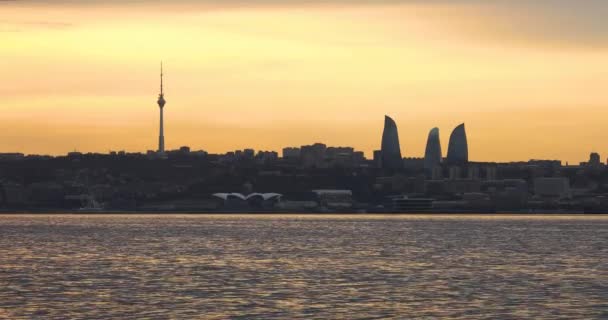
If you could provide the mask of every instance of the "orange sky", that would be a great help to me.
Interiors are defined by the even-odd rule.
[[[265,1],[147,1],[116,2],[34,1],[0,1],[0,60],[2,106],[0,152],[13,152],[62,154],[72,150],[105,152],[112,150],[143,151],[156,148],[158,131],[158,61],[164,60],[166,80],[165,137],[168,149],[185,145],[215,153],[248,147],[277,150],[283,147],[322,142],[330,145],[353,146],[371,156],[371,151],[379,148],[384,114],[390,114],[397,122],[404,156],[422,157],[428,131],[435,126],[440,128],[444,152],[451,129],[463,121],[467,126],[471,159],[479,161],[526,160],[530,158],[560,159],[572,162],[584,161],[592,150],[608,157],[608,132],[605,128],[608,73],[608,26],[593,12],[606,12],[608,5],[591,0],[588,7],[569,8],[567,2],[553,0],[554,7],[502,4],[498,1],[450,0],[434,1],[341,1],[329,4]]]

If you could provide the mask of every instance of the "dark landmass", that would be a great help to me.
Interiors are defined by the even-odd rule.
[[[397,166],[388,169],[377,156],[370,161],[351,148],[331,148],[317,144],[283,152],[283,158],[274,152],[256,152],[247,150],[219,155],[191,151],[187,148],[168,152],[91,154],[72,153],[56,157],[15,154],[0,154],[0,212],[146,213],[427,213],[608,213],[608,171],[594,154],[589,162],[574,166],[563,166],[560,161],[536,161],[509,163],[478,163],[474,162],[450,163],[444,159],[429,169],[424,158],[406,158]]]

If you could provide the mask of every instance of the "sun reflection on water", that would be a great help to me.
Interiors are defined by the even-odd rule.
[[[86,319],[97,318],[204,319],[245,318],[270,319],[300,319],[439,318],[464,319],[528,318],[541,319],[587,319],[608,317],[608,217],[535,216],[368,216],[360,215],[328,216],[192,216],[188,215],[86,216],[73,215],[17,216],[0,216],[0,319]]]

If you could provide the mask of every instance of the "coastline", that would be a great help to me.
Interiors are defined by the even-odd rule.
[[[38,215],[51,214],[74,215],[185,215],[286,215],[325,215],[329,216],[350,215],[445,215],[505,215],[533,216],[536,215],[575,215],[608,216],[608,212],[588,212],[576,210],[560,210],[510,211],[466,211],[468,210],[416,211],[384,212],[376,211],[333,211],[329,212],[307,211],[260,211],[216,210],[211,211],[197,210],[147,210],[143,211],[131,210],[105,210],[97,211],[75,210],[59,210],[55,209],[37,210],[4,210],[0,210],[0,215]]]

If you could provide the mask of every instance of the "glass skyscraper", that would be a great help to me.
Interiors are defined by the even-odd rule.
[[[441,164],[442,158],[442,154],[439,133],[439,128],[433,128],[429,133],[426,146],[424,162],[424,167],[427,169],[431,169]]]
[[[468,163],[468,146],[466,133],[464,123],[455,128],[451,134],[448,148],[447,161],[447,165],[464,165]]]
[[[399,169],[403,167],[403,160],[401,154],[398,132],[396,124],[394,120],[388,116],[385,116],[385,122],[381,146],[382,167],[388,169]]]

